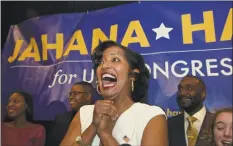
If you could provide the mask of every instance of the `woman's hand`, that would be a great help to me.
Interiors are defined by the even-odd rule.
[[[104,133],[105,134],[112,135],[112,131],[115,125],[116,121],[116,119],[112,119],[110,116],[104,115],[101,120],[99,126],[97,128],[97,134],[99,135]]]
[[[118,117],[117,111],[114,105],[113,106],[113,101],[107,100],[99,100],[97,101],[96,101],[93,115],[93,119],[92,124],[97,128],[99,127],[100,123],[102,124],[101,125],[102,129],[105,125],[105,123],[108,123],[110,118],[112,121],[116,121],[116,120]],[[100,122],[104,117],[104,121],[102,121],[103,123]]]

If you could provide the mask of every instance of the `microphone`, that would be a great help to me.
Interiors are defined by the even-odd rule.
[[[121,146],[132,146],[129,144],[120,144],[122,145],[118,145]]]

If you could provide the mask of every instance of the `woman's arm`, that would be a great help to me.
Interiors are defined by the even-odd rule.
[[[168,146],[168,136],[167,121],[165,115],[159,115],[151,119],[144,130],[142,139],[141,144],[141,146]]]
[[[118,142],[116,141],[114,137],[110,134],[102,132],[101,131],[98,135],[100,138],[102,146],[119,146]]]
[[[111,117],[104,115],[100,123],[100,124],[97,129],[97,133],[101,141],[101,144],[104,146],[119,146],[118,142],[116,140],[112,135],[112,131],[115,125],[115,121],[112,120]]]
[[[76,142],[76,138],[77,136],[81,136],[84,144],[86,145],[90,145],[92,141],[96,134],[96,129],[94,125],[92,124],[85,130],[83,134],[81,134],[81,127],[80,116],[80,112],[77,112],[77,113],[73,119],[69,127],[67,132],[60,145],[61,146],[79,146]]]

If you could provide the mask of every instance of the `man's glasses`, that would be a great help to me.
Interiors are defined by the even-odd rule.
[[[71,91],[73,92],[69,92],[68,94],[68,98],[72,97],[70,96],[75,96],[82,93],[87,93],[85,92]]]

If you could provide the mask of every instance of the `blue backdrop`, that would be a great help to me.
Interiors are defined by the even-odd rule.
[[[11,27],[2,54],[2,106],[6,105],[10,93],[16,90],[25,90],[33,95],[35,107],[34,111],[36,120],[52,120],[56,114],[64,112],[69,109],[67,95],[70,89],[75,82],[84,80],[90,82],[95,86],[95,78],[90,57],[92,49],[102,40],[112,39],[143,55],[147,66],[151,73],[148,103],[151,104],[161,106],[169,116],[177,114],[178,108],[176,102],[176,97],[177,85],[184,76],[188,74],[199,76],[205,81],[207,88],[207,96],[205,104],[209,110],[213,110],[232,105],[232,2],[141,2],[114,7],[86,13],[59,14],[33,18]],[[95,99],[99,98],[96,93]]]

